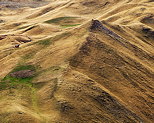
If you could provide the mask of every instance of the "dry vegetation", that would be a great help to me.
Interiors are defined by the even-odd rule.
[[[154,99],[153,93],[154,81],[154,2],[153,0],[63,0],[54,0],[48,5],[36,8],[22,8],[11,10],[7,8],[0,9],[0,123],[154,123],[154,113],[153,109]]]

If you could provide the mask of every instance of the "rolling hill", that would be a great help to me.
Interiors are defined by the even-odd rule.
[[[154,123],[153,111],[154,97],[153,93],[154,87],[154,46],[154,0],[52,0],[46,5],[32,8],[31,6],[21,7],[13,9],[6,8],[0,9],[0,123]]]

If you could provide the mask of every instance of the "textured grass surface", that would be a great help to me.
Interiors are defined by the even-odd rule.
[[[153,29],[154,25],[149,22],[149,18],[144,22],[140,21],[144,18],[152,15],[153,10],[153,2],[149,3],[145,0],[139,1],[135,0],[131,1],[125,0],[121,1],[113,0],[109,2],[103,1],[71,1],[63,0],[58,2],[54,1],[50,4],[41,8],[33,9],[25,8],[19,12],[13,11],[1,13],[6,22],[0,25],[1,29],[1,35],[9,35],[4,40],[0,40],[1,47],[0,52],[0,77],[2,78],[19,62],[22,64],[29,63],[37,66],[36,71],[37,76],[29,80],[17,80],[13,78],[6,78],[5,83],[15,85],[6,85],[8,89],[0,90],[0,123],[8,118],[10,123],[19,123],[23,122],[30,123],[82,122],[101,122],[105,123],[114,122],[145,122],[149,123],[153,121],[152,112],[153,96],[152,98],[153,72],[153,41],[146,35],[152,32],[146,28]],[[16,42],[15,38],[27,36],[33,40],[30,43],[24,44],[18,49],[12,47]],[[102,25],[102,30],[99,29],[100,25],[95,24],[96,30],[90,30],[93,19],[99,19]],[[16,29],[27,25],[31,25],[29,27],[19,30]],[[24,25],[19,26],[15,25],[20,23]],[[142,32],[143,28],[147,33]],[[70,18],[70,16],[75,17],[79,18]],[[39,120],[36,122],[31,119]],[[11,119],[12,113],[15,113]],[[30,117],[26,117],[27,113]],[[50,23],[45,23],[46,20]],[[36,28],[31,27],[36,25]]]
[[[2,82],[0,84],[0,90],[9,89],[14,88],[18,88],[18,86],[25,86],[32,87],[33,85],[31,82],[31,81],[33,78],[34,77],[22,78],[15,78],[8,75],[2,80]]]
[[[35,67],[32,65],[19,65],[15,68],[14,68],[12,72],[14,72],[22,70],[35,70]]]
[[[30,25],[26,26],[24,26],[17,28],[18,30],[28,28]]]
[[[41,40],[37,43],[40,45],[42,45],[46,46],[51,44],[52,42],[51,38],[46,38],[48,39]]]
[[[81,24],[74,24],[70,25],[61,25],[61,27],[66,28],[70,27],[74,27],[79,25]]]
[[[62,38],[64,38],[70,35],[70,33],[66,32],[61,34],[60,34],[53,37],[42,40],[40,40],[37,42],[35,43],[37,44],[47,46],[53,44],[51,43],[55,43],[53,42]]]
[[[24,61],[27,60],[31,59],[36,53],[36,51],[34,51],[29,53],[28,53],[23,56],[22,57]]]
[[[44,22],[47,23],[55,23],[55,24],[60,22],[64,20],[69,20],[77,18],[78,17],[71,17],[67,16],[65,17],[60,17],[46,21]]]

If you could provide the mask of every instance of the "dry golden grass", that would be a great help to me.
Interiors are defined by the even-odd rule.
[[[149,0],[70,0],[56,0],[45,6],[37,8],[22,8],[12,11],[8,10],[0,10],[0,20],[4,20],[0,22],[0,113],[0,123],[62,123],[127,123],[125,122],[134,123],[142,122],[145,123],[154,123],[153,112],[154,62],[154,7],[154,2]],[[9,74],[15,67],[22,65],[30,65],[35,66],[36,70],[34,78],[27,84],[19,85],[22,80],[14,87],[6,84],[3,78]],[[121,38],[115,38],[113,34],[109,34],[105,31],[95,30],[90,30],[92,19],[100,20],[103,25]],[[11,79],[6,81],[10,83],[16,81]],[[15,48],[16,43],[20,45],[19,48]]]

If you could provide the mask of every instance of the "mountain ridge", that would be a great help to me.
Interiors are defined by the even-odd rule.
[[[74,123],[121,123],[126,122],[135,123],[139,122],[150,123],[154,122],[153,115],[153,102],[154,62],[153,34],[154,30],[153,5],[153,1],[145,0],[96,0],[80,0],[76,1],[62,0],[55,0],[45,6],[34,8],[21,8],[12,10],[8,9],[4,9],[0,10],[1,15],[0,20],[0,71],[0,122],[3,123],[9,122],[10,123],[54,123],[58,122],[65,123],[69,122]],[[26,72],[27,77],[21,78],[23,72]],[[18,76],[9,76],[19,74]],[[33,71],[33,74],[29,73]]]

